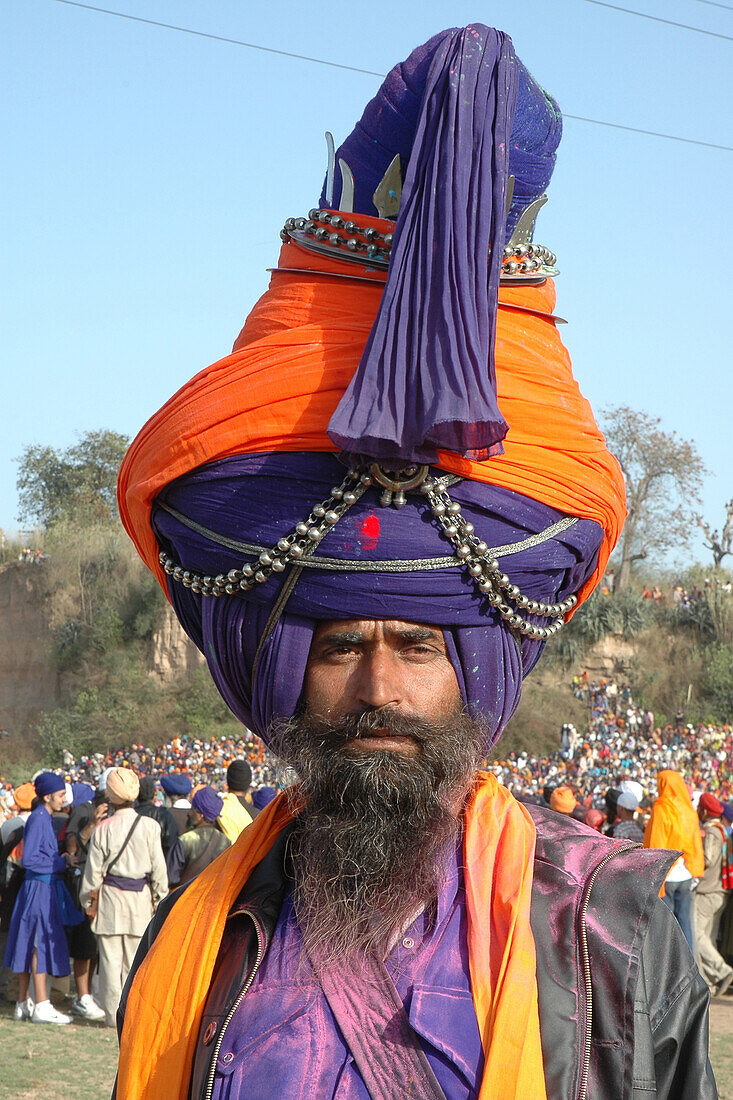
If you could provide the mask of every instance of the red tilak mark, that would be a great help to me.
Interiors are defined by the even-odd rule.
[[[372,513],[363,520],[360,530],[360,539],[365,550],[373,550],[376,546],[380,536],[380,521],[376,514]]]

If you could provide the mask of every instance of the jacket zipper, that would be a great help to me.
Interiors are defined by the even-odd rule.
[[[594,882],[600,872],[614,857],[638,846],[632,843],[615,850],[605,857],[595,868],[590,876],[580,912],[580,938],[586,1000],[584,1057],[581,1069],[580,1087],[576,1100],[587,1100],[587,1092],[592,1040],[593,1005],[591,976],[587,936],[586,915]]]
[[[258,919],[250,909],[240,909],[237,914],[246,914],[253,922],[257,939],[257,952],[254,964],[236,998],[225,1017],[212,1053],[203,1100],[211,1100],[218,1058],[226,1030],[234,1014],[251,986],[264,955],[265,941],[264,931]]]

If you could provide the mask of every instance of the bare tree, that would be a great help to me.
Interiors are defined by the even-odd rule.
[[[726,503],[725,521],[721,533],[713,529],[698,515],[696,519],[698,525],[703,531],[706,536],[705,546],[712,552],[715,569],[720,568],[723,558],[733,554],[733,500]]]
[[[660,420],[625,406],[603,410],[603,425],[609,446],[621,465],[626,485],[628,515],[621,539],[619,569],[615,585],[619,591],[628,587],[633,564],[641,559],[658,557],[673,546],[677,548],[688,544],[695,519],[694,505],[700,502],[699,495],[705,468],[694,444],[662,429]]]

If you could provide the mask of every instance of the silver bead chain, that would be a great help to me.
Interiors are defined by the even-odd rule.
[[[306,218],[288,218],[280,234],[282,240],[286,243],[297,230],[326,246],[345,248],[351,253],[364,252],[367,258],[382,266],[388,264],[393,240],[393,232],[382,233],[372,226],[363,227],[351,220],[345,219],[339,214],[313,207]],[[547,247],[531,242],[503,248],[501,276],[553,274],[557,256]],[[340,235],[339,229],[343,230],[348,236]]]
[[[558,603],[545,603],[527,598],[501,569],[497,559],[491,556],[489,546],[475,535],[474,525],[462,516],[459,504],[451,499],[446,487],[431,479],[427,479],[420,489],[426,496],[433,515],[446,537],[455,548],[455,555],[489,604],[497,610],[501,618],[523,635],[539,640],[545,640],[558,632],[564,626],[564,614],[577,603],[577,596],[573,595]],[[520,607],[524,612],[554,619],[549,626],[543,627],[530,622],[519,613]]]
[[[577,596],[572,595],[560,602],[550,603],[533,600],[524,595],[502,570],[487,544],[476,536],[474,526],[462,516],[459,504],[452,500],[444,483],[429,476],[416,490],[425,496],[434,517],[442,532],[454,548],[457,561],[468,574],[490,606],[494,607],[502,619],[521,634],[536,640],[547,640],[564,626],[564,614],[577,604]],[[290,534],[280,539],[272,549],[261,552],[256,562],[217,576],[205,575],[185,569],[163,550],[158,559],[165,572],[175,581],[203,596],[219,597],[248,591],[265,582],[274,574],[282,573],[289,564],[298,564],[312,554],[322,539],[375,481],[364,468],[349,471],[340,485],[332,489],[329,499],[313,507],[306,521],[298,523]],[[553,620],[548,626],[540,626],[524,618],[525,613]]]
[[[361,496],[372,483],[371,475],[360,471],[349,471],[341,484],[332,489],[329,499],[313,507],[306,521],[299,522],[290,534],[279,539],[274,548],[262,552],[254,564],[246,563],[239,569],[232,569],[227,574],[205,575],[185,569],[164,551],[159,553],[159,561],[166,573],[184,586],[201,595],[218,597],[249,591],[257,585],[265,583],[273,573],[282,573],[289,564],[297,564],[312,554],[322,539]]]
[[[382,233],[373,227],[362,227],[351,220],[345,219],[338,214],[315,208],[309,211],[308,218],[288,218],[280,235],[286,243],[293,231],[298,230],[320,242],[338,248],[342,246],[351,252],[364,252],[367,258],[385,263],[389,258],[393,237],[393,232]],[[334,231],[329,231],[329,225],[332,230],[342,229],[350,236],[345,237]],[[359,240],[355,234],[364,237],[364,241]]]

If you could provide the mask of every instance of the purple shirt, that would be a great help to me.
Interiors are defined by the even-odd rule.
[[[219,1054],[212,1100],[270,1100],[275,1095],[294,1100],[337,1100],[369,1100],[368,1093],[303,950],[291,896],[287,896],[267,954],[252,985],[227,1028]],[[470,985],[467,942],[467,918],[459,844],[449,859],[434,924],[423,914],[405,931],[385,963],[431,1066],[447,1100],[474,1100],[478,1095],[483,1069],[483,1054]]]

